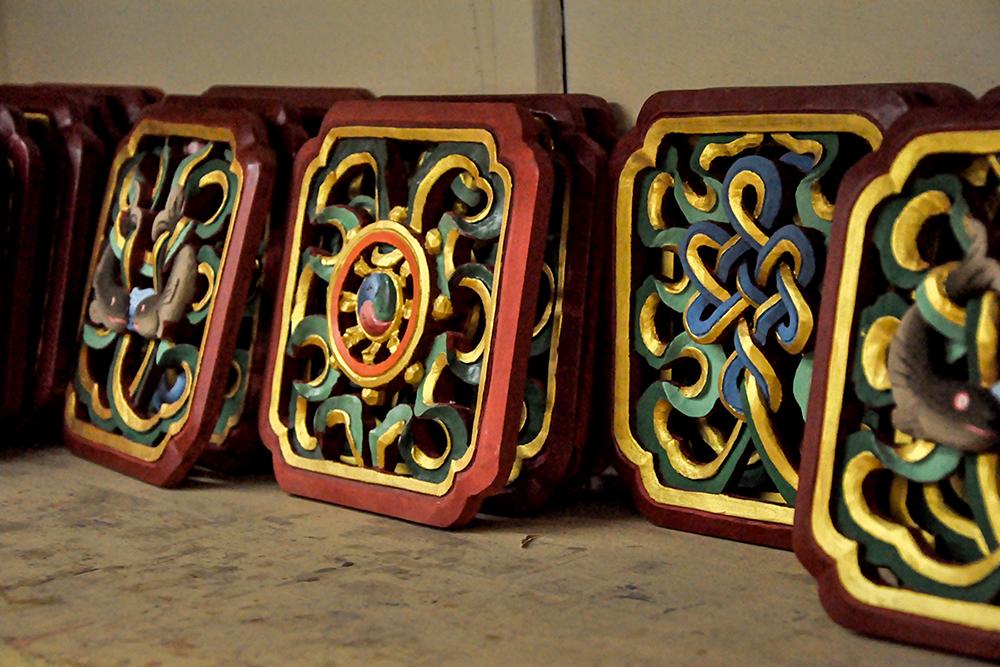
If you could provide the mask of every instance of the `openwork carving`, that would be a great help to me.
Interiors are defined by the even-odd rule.
[[[801,118],[791,121],[763,116],[746,122],[738,118],[663,120],[652,125],[641,148],[626,163],[619,184],[619,239],[626,223],[639,243],[633,246],[631,292],[618,295],[631,303],[628,331],[617,330],[640,360],[635,369],[640,390],[638,398],[625,398],[635,430],[634,460],[641,462],[646,490],[669,489],[721,495],[719,501],[679,492],[660,499],[682,506],[689,502],[709,511],[790,524],[798,480],[799,451],[812,366],[812,349],[826,245],[840,175],[879,142],[878,130],[854,119]],[[754,131],[733,131],[752,124]]]
[[[234,217],[243,192],[244,169],[234,155],[234,141],[228,132],[162,128],[146,132],[141,125],[116,161],[105,205],[106,235],[98,244],[87,303],[78,368],[67,402],[67,418],[70,431],[146,460],[155,460],[188,419],[193,389],[198,383],[212,313],[227,258]],[[221,413],[211,439],[221,443],[240,417],[250,374],[249,359],[254,336],[258,303],[255,287],[239,331]]]
[[[824,311],[822,336],[817,347],[814,418],[809,425],[803,470],[813,483],[800,489],[801,511],[796,524],[796,554],[817,577],[827,609],[839,622],[863,631],[994,659],[1000,652],[1000,408],[998,215],[1000,208],[1000,135],[995,108],[969,106],[959,113],[952,109],[910,114],[893,129],[879,155],[847,178],[830,253],[843,260],[830,268],[829,288],[835,296]]]
[[[277,480],[286,491],[436,525],[451,526],[471,520],[485,498],[495,495],[512,476],[521,440],[537,432],[547,405],[523,389],[531,358],[548,356],[558,288],[534,301],[543,269],[540,250],[545,238],[552,173],[542,150],[525,140],[529,118],[510,105],[388,101],[335,107],[326,118],[323,132],[300,152],[294,188],[296,207],[289,231],[275,336],[270,348],[264,440],[273,453]],[[471,118],[483,125],[468,128]]]
[[[864,545],[861,562],[881,569],[868,571],[873,583],[994,606],[1000,584],[1000,504],[997,445],[1000,432],[1000,368],[997,345],[1000,322],[1000,266],[995,258],[996,219],[1000,206],[1000,164],[995,153],[936,153],[911,166],[900,192],[883,197],[867,217],[877,247],[879,266],[871,282],[858,291],[859,322],[854,329],[851,402],[858,402],[858,418],[847,422],[834,473],[832,528]],[[1000,629],[1000,615],[993,606],[989,616]]]
[[[304,459],[379,471],[386,485],[401,477],[437,484],[468,464],[484,366],[488,360],[501,236],[510,197],[510,177],[481,143],[445,140],[445,133],[436,141],[410,141],[381,138],[341,139],[330,145],[308,170],[308,183],[302,187],[304,223],[282,371],[286,384],[289,461]]]

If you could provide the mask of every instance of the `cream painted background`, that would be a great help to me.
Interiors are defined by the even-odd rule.
[[[196,93],[215,83],[360,86],[385,94],[539,91],[562,91],[561,28],[558,0],[394,0],[0,0],[0,61],[6,62],[6,78],[17,83],[45,80],[146,83],[174,92]]]
[[[364,86],[379,94],[515,92],[556,92],[563,88],[560,0],[212,0],[0,0],[0,80],[27,82],[42,80],[148,83],[176,92],[198,92],[213,83],[237,83]],[[570,92],[593,92],[621,105],[628,123],[651,91],[688,87],[925,80],[952,81],[979,93],[1000,84],[1000,0],[667,0],[663,1],[565,0],[566,53],[565,74]]]
[[[728,0],[645,2],[610,2],[606,0],[566,0],[567,77],[570,90],[586,90],[621,104],[631,122],[645,98],[654,90],[743,85],[821,84],[924,80],[952,82],[979,94],[1000,84],[1000,0]]]

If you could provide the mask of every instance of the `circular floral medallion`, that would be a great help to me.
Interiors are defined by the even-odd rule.
[[[396,222],[384,220],[367,226],[351,236],[339,256],[328,294],[330,305],[328,309],[334,356],[339,367],[357,384],[363,387],[375,387],[389,383],[408,363],[423,329],[429,293],[428,266],[421,246],[406,227]]]

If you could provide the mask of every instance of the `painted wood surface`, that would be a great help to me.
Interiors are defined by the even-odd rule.
[[[912,105],[968,103],[969,93],[945,84],[887,85],[780,88],[738,88],[664,92],[650,96],[639,115],[639,124],[618,143],[610,170],[616,191],[614,423],[620,473],[631,483],[639,509],[656,524],[789,549],[819,303],[828,295],[821,277],[836,204],[836,189],[846,170],[880,146],[884,130]]]
[[[38,351],[28,351],[32,370],[29,391],[32,395],[30,409],[47,413],[60,402],[75,365],[77,322],[82,302],[83,284],[75,278],[86,271],[89,249],[93,242],[96,215],[94,208],[103,188],[102,177],[107,167],[103,145],[84,121],[82,105],[74,98],[33,88],[0,88],[0,99],[16,106],[25,113],[29,133],[33,134],[44,164],[44,176],[40,183],[43,201],[33,221],[39,241],[36,251],[36,267],[32,287],[34,307],[25,312],[26,317],[39,320],[33,328]]]
[[[91,256],[78,369],[66,400],[64,438],[75,453],[157,485],[172,486],[182,480],[217,431],[230,429],[234,424],[219,417],[245,393],[246,375],[231,377],[237,342],[268,214],[274,177],[274,159],[262,121],[248,112],[174,109],[167,105],[148,110],[115,155],[102,209],[99,233]]]
[[[995,104],[969,104],[961,108],[912,111],[891,129],[880,152],[857,164],[841,185],[825,280],[830,294],[821,307],[795,532],[795,553],[819,581],[821,601],[835,620],[860,632],[994,660],[1000,657],[1000,610],[997,606],[998,559],[997,426],[1000,404],[991,392],[997,381],[997,290],[992,278],[1000,269],[996,257],[1000,138],[1000,115]]]
[[[262,404],[260,434],[272,452],[277,480],[287,492],[438,526],[467,524],[485,499],[503,488],[515,462],[530,348],[553,184],[551,163],[537,142],[538,126],[527,112],[511,104],[378,101],[337,103],[326,116],[321,132],[300,151],[296,162],[282,276]]]
[[[370,99],[372,95],[368,90],[361,88],[298,87],[286,86],[220,85],[213,85],[203,92],[203,96],[216,97],[232,97],[256,99],[274,99],[297,111],[300,116],[302,124],[311,137],[318,133],[324,117],[333,104],[350,100]]]
[[[40,309],[33,298],[38,296],[33,284],[38,240],[34,221],[42,204],[42,185],[44,174],[41,153],[30,137],[26,121],[18,110],[0,104],[0,142],[3,198],[2,215],[2,250],[3,262],[0,274],[0,342],[5,360],[0,367],[0,418],[8,428],[22,419],[29,397],[27,389],[33,353],[32,346],[37,337]]]

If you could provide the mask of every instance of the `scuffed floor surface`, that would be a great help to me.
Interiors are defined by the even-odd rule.
[[[856,636],[829,621],[817,600],[814,581],[789,553],[655,528],[625,507],[623,500],[611,491],[582,503],[523,520],[483,519],[462,532],[439,531],[287,496],[267,477],[222,480],[200,477],[175,490],[160,490],[78,459],[59,448],[8,448],[0,453],[0,665],[355,665],[359,664],[452,665],[510,664],[541,665],[814,665],[905,664],[911,667],[963,663],[956,658]]]

